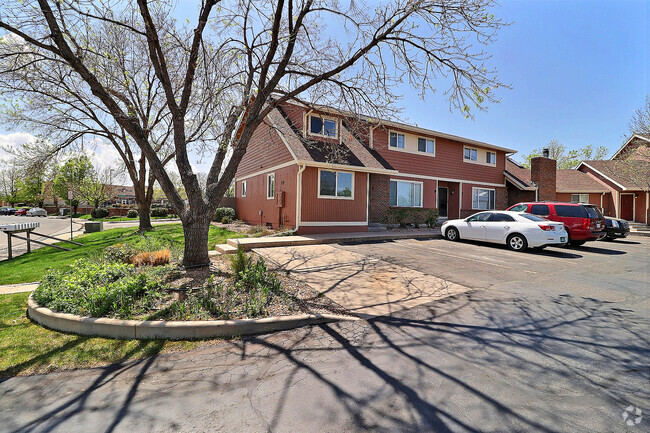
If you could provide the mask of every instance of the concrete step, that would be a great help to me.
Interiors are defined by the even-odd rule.
[[[215,245],[215,250],[220,253],[223,254],[232,254],[236,252],[237,251],[237,247],[230,244],[219,244]]]

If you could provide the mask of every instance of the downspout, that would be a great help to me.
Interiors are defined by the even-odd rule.
[[[378,125],[370,127],[369,136],[369,147],[372,149],[374,149],[374,131],[378,126],[379,128],[379,123]]]
[[[299,164],[299,169],[297,173],[296,196],[296,224],[294,229],[289,232],[295,233],[299,230],[300,226],[302,194],[302,174],[306,167],[304,164]]]
[[[537,203],[538,199],[538,186],[535,182],[531,181],[531,183],[535,188],[535,200]]]
[[[604,208],[603,207],[603,200],[605,194],[607,194],[603,192],[602,194],[601,192],[600,203],[601,212],[603,212]]]

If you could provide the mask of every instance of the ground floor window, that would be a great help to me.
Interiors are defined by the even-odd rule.
[[[274,199],[275,197],[275,173],[271,173],[267,175],[267,199]]]
[[[415,182],[396,180],[390,180],[390,195],[389,204],[390,206],[409,207],[422,207],[422,182]]]
[[[347,172],[341,172],[325,170],[319,170],[319,198],[339,198],[352,199],[354,190],[353,173]]]
[[[574,203],[578,203],[589,204],[589,194],[572,194],[571,197],[571,202]]]
[[[495,189],[473,188],[472,191],[472,209],[477,210],[491,210],[495,209]]]

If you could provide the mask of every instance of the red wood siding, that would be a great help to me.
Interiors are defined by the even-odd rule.
[[[240,163],[237,171],[236,178],[244,176],[294,160],[292,156],[277,132],[267,124],[262,123],[253,134],[248,146],[246,153]]]
[[[368,230],[367,226],[310,226],[306,227],[302,226],[298,229],[297,234],[301,235],[306,234],[333,233],[346,233],[363,232],[367,232]]]
[[[646,213],[646,196],[645,192],[640,191],[636,192],[637,196],[635,199],[635,203],[634,220],[636,222],[645,223]]]
[[[595,205],[599,207],[601,206],[601,193],[589,193],[589,203]],[[579,194],[577,193],[556,193],[555,200],[563,202],[571,202],[571,194]],[[605,203],[605,201],[603,198],[603,208]]]
[[[241,197],[242,181],[238,180],[235,185],[236,191],[236,208],[237,218],[253,225],[265,225],[270,222],[275,229],[281,226],[294,229],[296,221],[296,181],[298,166],[293,165],[275,171],[275,193],[284,192],[284,205],[281,209],[274,199],[267,199],[267,174],[272,172],[266,173],[245,179],[247,183],[247,197]],[[261,209],[262,216],[258,215]]]
[[[302,174],[302,196],[301,221],[312,222],[320,221],[325,222],[365,222],[367,213],[367,174],[356,172],[354,178],[354,200],[340,199],[332,199],[318,198],[318,168],[308,166]]]
[[[436,137],[428,137],[436,139],[435,150],[435,157],[390,150],[388,146],[389,131],[382,128],[376,128],[373,134],[373,146],[394,168],[403,173],[415,174],[436,177],[492,183],[504,184],[505,152],[496,151],[496,166],[489,166],[462,162],[464,145],[462,142]],[[399,131],[408,134],[414,134],[408,131]],[[480,146],[470,145],[479,149]],[[495,151],[487,148],[485,150]]]

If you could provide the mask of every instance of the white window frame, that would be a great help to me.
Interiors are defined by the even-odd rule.
[[[271,173],[267,173],[267,182],[266,186],[267,194],[267,199],[275,199],[275,186],[276,186],[275,182],[276,178],[275,176],[275,172]],[[269,196],[271,179],[272,179],[273,185],[273,190],[271,196]]]
[[[496,190],[492,188],[486,188],[472,187],[472,210],[495,210],[496,208]],[[494,197],[493,203],[494,207],[490,209],[491,208],[484,209],[476,207],[475,208],[474,198],[474,194],[475,190],[493,191]],[[488,206],[489,204],[489,199],[488,201]]]
[[[354,200],[355,190],[355,172],[343,171],[338,170],[318,169],[318,183],[317,198],[322,199],[335,199],[350,200]],[[323,171],[333,172],[336,174],[335,187],[335,195],[338,189],[338,173],[347,173],[351,174],[352,178],[351,193],[351,197],[347,197],[334,195],[335,196],[325,195],[321,195],[321,172]]]
[[[486,164],[495,165],[497,160],[496,157],[496,152],[490,151],[486,151]],[[490,157],[491,154],[494,162],[491,162],[487,161],[488,157]]]
[[[405,150],[406,146],[406,136],[404,133],[396,131],[389,131],[389,133],[388,148],[394,150]],[[391,134],[395,134],[396,136],[396,146],[391,146]],[[400,134],[403,138],[403,146],[399,148],[399,141],[398,137]]]
[[[430,138],[419,136],[417,138],[417,144],[416,142],[417,147],[416,151],[420,154],[428,155],[431,156],[435,156],[436,152],[436,142],[435,138]],[[433,144],[433,152],[427,152],[426,149],[426,141],[431,141]],[[420,151],[419,148],[419,140],[421,139],[425,140],[425,151]]]
[[[588,193],[584,194],[582,193],[579,193],[575,194],[571,194],[571,201],[572,203],[576,203],[589,204],[589,195]],[[578,201],[574,201],[574,196],[578,196]],[[581,200],[585,197],[586,197],[586,201]]]
[[[339,118],[331,116],[326,116],[315,114],[309,114],[307,117],[307,133],[310,135],[315,136],[332,139],[338,139],[339,135]],[[311,118],[322,118],[322,128],[321,133],[315,133],[311,131]],[[335,135],[333,136],[327,135],[323,133],[325,128],[325,120],[331,120],[335,122]]]
[[[474,163],[478,163],[478,148],[471,147],[467,146],[464,146],[463,151],[463,160],[466,161]],[[471,151],[474,151],[476,154],[476,159],[471,159]],[[470,150],[470,158],[468,158],[465,156],[465,152],[466,150]]]
[[[243,180],[241,186],[241,197],[246,197],[247,195],[247,181],[245,180]]]
[[[394,207],[417,208],[423,208],[423,203],[424,189],[423,182],[407,180],[399,179],[390,179],[390,182],[417,184],[421,185],[420,186],[420,206],[400,206],[399,201],[399,193],[396,198],[397,202],[395,205],[390,205],[390,183],[389,186],[389,206]]]

